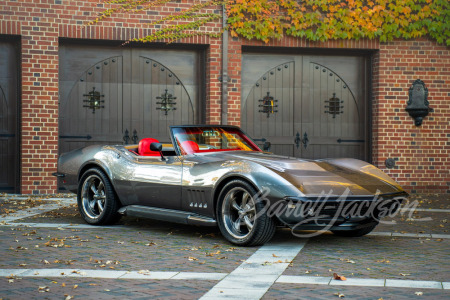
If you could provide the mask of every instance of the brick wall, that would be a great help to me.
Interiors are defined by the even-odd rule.
[[[229,37],[229,62],[228,119],[230,124],[240,125],[240,95],[242,46],[343,49],[360,49],[373,53],[373,72],[372,76],[373,96],[373,162],[392,176],[409,191],[426,192],[450,192],[450,86],[450,59],[449,48],[425,39],[413,41],[396,41],[388,43],[367,40],[353,41],[333,41],[318,43],[290,37],[266,44],[256,41],[249,41]],[[99,4],[97,0],[0,0],[0,35],[17,35],[21,37],[22,52],[21,71],[22,75],[21,86],[21,126],[21,193],[55,193],[57,184],[51,173],[55,171],[58,151],[58,38],[118,40],[126,40],[147,34],[150,30],[147,25],[151,21],[189,6],[190,1],[184,0],[134,14],[118,14],[96,26],[81,27],[84,22],[110,5]],[[220,123],[221,82],[217,79],[221,74],[221,64],[222,40],[205,37],[195,37],[179,41],[180,43],[209,45],[206,54],[206,123]],[[435,111],[428,116],[421,127],[414,126],[413,121],[404,110],[410,84],[417,78],[424,80],[429,90],[429,102]],[[388,158],[396,158],[396,168],[386,169],[383,162]],[[205,25],[211,30],[221,30],[221,20]],[[220,11],[221,7],[212,7],[210,11]]]
[[[398,41],[382,44],[375,58],[374,83],[373,118],[373,141],[374,149],[373,160],[376,165],[384,170],[408,190],[414,192],[425,192],[450,193],[450,55],[448,47],[438,45],[434,42],[424,39],[413,41]],[[425,118],[421,126],[415,126],[413,120],[405,110],[409,87],[417,79],[424,80],[429,92],[428,99],[434,111]],[[392,169],[386,169],[384,163],[387,158],[392,158],[396,160],[396,167]]]

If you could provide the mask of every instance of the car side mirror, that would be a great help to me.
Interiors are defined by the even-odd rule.
[[[150,150],[153,151],[161,152],[162,150],[162,144],[160,143],[154,142],[150,144]]]
[[[166,160],[164,156],[163,155],[162,150],[163,148],[161,143],[154,142],[150,144],[150,150],[152,151],[156,151],[160,153],[161,157],[162,160]]]

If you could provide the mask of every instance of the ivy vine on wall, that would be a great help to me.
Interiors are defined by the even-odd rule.
[[[208,13],[206,10],[222,5],[226,6],[227,18],[227,28],[232,36],[239,36],[249,40],[256,39],[266,43],[273,39],[281,39],[285,36],[301,37],[313,41],[324,41],[332,39],[352,39],[357,40],[363,38],[378,39],[382,42],[390,41],[396,38],[408,40],[424,36],[429,36],[441,44],[450,45],[450,5],[448,0],[296,0],[205,0],[192,2],[188,8],[162,18],[148,25],[155,30],[151,35],[134,39],[145,42],[163,40],[171,42],[183,38],[201,35],[208,35],[214,37],[220,36],[220,32],[208,30],[204,25],[222,19],[222,14],[216,10]],[[105,0],[105,4],[111,6],[86,25],[92,25],[120,12],[133,13],[152,9],[157,6],[162,6],[169,2],[181,2],[176,0]]]

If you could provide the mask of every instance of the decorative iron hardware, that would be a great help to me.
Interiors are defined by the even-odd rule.
[[[327,103],[329,104],[324,107],[329,109],[324,113],[328,113],[333,115],[333,118],[337,117],[335,116],[344,112],[340,110],[345,106],[341,106],[340,104],[344,102],[340,100],[340,99],[336,97],[336,93],[333,93],[333,97],[328,100],[325,100],[326,104]]]
[[[126,129],[123,137],[123,141],[125,142],[125,145],[129,145],[128,144],[130,140],[129,132],[128,129]]]
[[[173,106],[176,105],[176,102],[171,101],[177,99],[171,94],[169,94],[167,89],[165,89],[165,93],[155,99],[162,100],[161,102],[157,102],[155,103],[161,105],[161,107],[157,107],[156,109],[159,110],[163,110],[167,116],[168,112],[169,111],[175,110],[177,109]]]
[[[88,107],[86,108],[92,109],[92,113],[95,113],[96,108],[97,110],[104,107],[104,106],[100,104],[105,102],[105,100],[101,100],[102,97],[105,97],[99,93],[101,92],[95,91],[95,87],[92,88],[94,89],[87,94],[83,94],[83,97],[88,97],[88,98],[83,100],[83,102],[88,103],[87,105],[83,105],[83,107]]]
[[[267,118],[269,118],[270,114],[273,114],[279,111],[273,109],[279,106],[274,104],[275,103],[279,101],[274,99],[271,95],[270,97],[270,92],[267,92],[267,95],[263,98],[258,101],[263,103],[257,106],[262,108],[259,112],[265,113],[267,114]]]
[[[294,141],[294,142],[296,145],[297,149],[299,148],[301,140],[299,132],[297,132],[296,137]]]
[[[15,137],[15,134],[0,134],[0,137]]]
[[[133,144],[137,144],[138,137],[137,135],[137,131],[134,129],[132,138],[131,139],[133,142]]]
[[[366,141],[364,140],[343,140],[340,138],[336,141],[339,143],[362,143]]]
[[[302,143],[305,149],[307,148],[309,140],[306,132],[305,131],[302,141]]]
[[[85,139],[89,140],[92,139],[92,136],[88,135],[84,136],[76,136],[64,135],[60,135],[59,138],[62,139]]]
[[[395,165],[395,160],[393,158],[389,158],[385,160],[385,166],[388,168],[393,168]]]
[[[413,83],[409,89],[409,99],[407,103],[407,107],[405,109],[409,114],[415,121],[415,126],[420,126],[422,123],[424,117],[428,115],[429,112],[435,111],[429,107],[429,103],[427,99],[428,95],[428,90],[423,81],[417,78]]]
[[[263,142],[263,150],[266,151],[270,151],[271,143],[266,140],[268,139],[264,138],[260,138],[262,139],[253,139],[253,141],[259,141]]]

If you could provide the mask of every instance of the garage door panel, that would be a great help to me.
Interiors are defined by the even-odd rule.
[[[243,103],[242,118],[241,124],[245,131],[253,137],[257,139],[265,138],[268,136],[292,136],[293,132],[292,123],[294,119],[292,107],[294,92],[294,61],[290,61],[274,66],[263,74],[254,84],[245,102]]]
[[[120,142],[122,134],[122,120],[121,116],[118,112],[122,105],[122,95],[121,91],[122,81],[122,72],[123,58],[120,56],[114,56],[98,61],[85,70],[77,79],[73,84],[67,97],[62,99],[60,105],[60,128],[61,152],[66,152],[74,149],[79,146],[87,145],[94,141],[100,143],[116,143]]]
[[[349,157],[368,159],[366,151],[366,134],[367,122],[364,118],[367,98],[364,88],[366,79],[364,57],[355,56],[277,55],[269,55],[248,53],[243,55],[242,94],[242,114],[241,125],[253,138],[270,141],[273,145],[271,149],[274,153],[280,154],[291,151],[284,147],[292,143],[294,156],[308,158]],[[269,118],[263,118],[260,109],[260,100],[267,96],[267,92],[277,100],[278,112],[269,114]],[[273,63],[288,58],[293,60],[287,63],[287,70],[281,71],[283,64],[273,67]],[[255,75],[264,67],[271,65],[261,76],[256,83],[252,83]],[[283,141],[275,137],[286,137]]]
[[[18,64],[18,43],[8,40],[0,40],[0,192],[7,192],[11,193],[18,192],[18,175],[19,166],[18,155],[20,152],[18,142],[18,125],[17,127],[18,112],[17,108],[18,102],[18,80],[17,76]]]
[[[79,147],[91,144],[127,144],[138,143],[141,138],[152,137],[164,141],[169,141],[168,126],[178,124],[193,124],[199,119],[199,84],[198,78],[200,54],[196,51],[121,47],[86,45],[81,46],[68,43],[60,46],[60,153]],[[85,100],[96,92],[100,92],[103,107],[93,110]],[[165,106],[156,102],[163,102],[168,94],[172,95],[174,110],[160,109]]]

